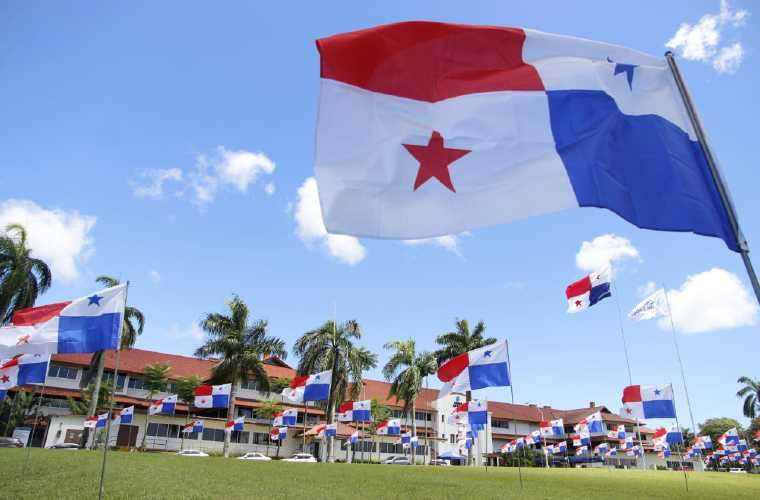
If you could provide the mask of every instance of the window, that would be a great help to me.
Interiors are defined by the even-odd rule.
[[[126,377],[124,374],[119,374],[117,383],[116,388],[117,391],[123,391]],[[103,381],[112,384],[114,376],[113,372],[104,372],[103,377]]]
[[[204,429],[202,439],[206,441],[211,441],[224,442],[224,430],[218,429]]]
[[[416,412],[415,415],[415,420],[422,421],[432,421],[432,414],[427,412]]]
[[[241,416],[247,419],[251,419],[254,418],[253,411],[252,409],[246,408],[237,408],[237,414],[239,417]]]
[[[141,390],[144,389],[144,379],[141,377],[130,377],[128,384],[128,388],[131,389]]]
[[[502,429],[508,429],[510,428],[509,421],[505,420],[497,419],[492,419],[492,427]]]
[[[177,392],[177,383],[173,382],[169,382],[166,387],[166,392],[170,394],[176,394]]]
[[[403,415],[401,410],[395,409],[391,411],[391,413],[393,418],[401,418]]]
[[[265,433],[254,432],[253,435],[253,444],[269,444],[269,434]]]
[[[454,434],[450,434],[450,444],[456,444],[456,435]]]
[[[43,398],[43,406],[54,408],[60,408],[69,409],[70,405],[66,399],[54,398]]]
[[[230,443],[243,443],[248,444],[248,439],[251,432],[245,431],[232,431],[232,434],[230,434]]]
[[[148,436],[163,438],[179,438],[181,429],[179,425],[158,423],[149,423],[147,431]],[[189,437],[186,433],[185,438]]]
[[[245,389],[252,390],[261,391],[258,381],[254,379],[249,379],[248,381],[242,382],[240,384],[241,389]]]
[[[48,372],[48,376],[52,377],[69,379],[74,380],[77,378],[77,369],[75,368],[55,364],[51,364]]]

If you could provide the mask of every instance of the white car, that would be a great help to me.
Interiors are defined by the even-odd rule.
[[[284,462],[289,462],[310,463],[315,463],[317,462],[316,458],[312,455],[308,453],[297,453],[288,458],[281,460]]]
[[[248,452],[238,458],[238,460],[242,460],[263,461],[271,461],[271,458],[260,453],[254,452]]]
[[[189,449],[185,449],[187,450],[182,450],[176,453],[177,456],[198,457],[208,457],[209,455],[199,450]]]
[[[748,472],[744,469],[740,468],[730,468],[729,471],[729,473],[741,473],[745,474]]]

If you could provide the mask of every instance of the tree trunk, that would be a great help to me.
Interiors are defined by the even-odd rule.
[[[231,384],[230,398],[227,417],[227,420],[234,419],[235,411],[235,404],[236,386],[236,382]],[[225,432],[225,435],[223,449],[223,454],[224,458],[229,458],[229,450],[230,440],[232,432]]]
[[[416,437],[416,399],[413,399],[411,403],[412,421],[412,437]],[[416,464],[416,448],[410,444],[410,448],[412,459],[412,465]]]
[[[473,456],[472,445],[468,450],[468,465],[472,465],[473,463]],[[470,402],[472,398],[472,394],[470,390],[466,391],[466,402]],[[465,434],[465,438],[466,440],[466,436]]]
[[[91,399],[90,406],[88,410],[87,417],[94,417],[97,410],[99,399],[99,395],[105,364],[105,359],[106,355],[105,351],[102,351],[98,364],[96,377],[94,383],[94,390]],[[85,427],[82,436],[80,446],[83,450],[86,446],[89,438],[90,428]],[[115,388],[117,381],[115,378],[114,383],[114,388]]]
[[[326,419],[328,424],[333,423],[335,406],[336,406],[336,384],[338,360],[339,351],[335,345],[333,347],[333,360],[331,372],[331,383],[329,392],[327,412]],[[332,462],[334,439],[332,436],[328,438],[326,453],[324,454],[325,462]]]

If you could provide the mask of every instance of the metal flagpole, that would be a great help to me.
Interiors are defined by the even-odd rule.
[[[428,417],[432,417],[432,407],[428,404],[429,407],[427,412],[425,414],[425,452],[423,455],[423,465],[427,465],[427,460],[429,453],[428,425]],[[426,390],[429,389],[428,378],[426,374],[425,378],[425,382]]]
[[[683,465],[683,456],[684,446],[683,448],[684,437],[679,424],[677,415],[677,411],[674,412],[676,425],[678,432],[681,433],[681,449],[679,453],[679,463],[683,473],[684,477],[685,484],[685,488],[687,492],[689,491],[687,474],[684,466]],[[675,410],[675,395],[674,397],[674,410]],[[667,434],[666,436],[666,444],[667,442]]]
[[[307,402],[303,400],[304,408],[303,429],[303,435],[302,450],[305,454],[306,452],[306,433],[307,421],[308,411]]]
[[[506,350],[508,365],[508,373],[512,374],[511,366],[512,368],[509,350],[509,345],[507,340],[505,340]],[[523,487],[523,481],[522,477],[521,468],[520,458],[517,456],[518,464],[518,471],[520,486],[522,490]],[[511,400],[511,404],[514,405],[514,398],[513,381],[511,376],[509,382]],[[517,428],[514,429],[517,430]]]
[[[107,420],[105,434],[106,434],[102,462],[99,490],[99,500],[102,500],[104,495],[104,481],[106,469],[107,457],[111,424],[111,416],[113,412],[116,386],[118,385],[118,372],[120,360],[121,344],[121,339],[125,317],[125,311],[123,311],[118,334],[118,348],[116,352],[116,357],[114,369],[114,381],[112,387],[110,405]],[[128,298],[129,282],[127,280],[125,291],[125,310]],[[107,353],[104,349],[103,356],[105,357]]]
[[[710,147],[702,124],[672,52],[668,51],[665,56],[693,127],[702,149],[712,177],[724,206],[744,264],[758,303],[760,303],[760,282],[755,272],[749,256],[749,246],[740,228],[737,215],[727,187],[722,176],[716,159]]]
[[[43,397],[47,382],[47,374],[49,369],[50,363],[50,356],[48,356],[48,360],[45,378],[42,387],[38,396],[38,403],[36,407],[35,412],[34,421],[32,431],[30,437],[30,441],[27,446],[28,447],[27,454],[26,458],[21,470],[21,475],[23,476],[27,466],[30,459],[31,449],[38,421],[39,413],[40,408],[42,403]],[[44,448],[44,438],[40,448]]]
[[[689,395],[686,381],[684,369],[679,346],[677,339],[676,329],[675,328],[667,292],[666,290],[664,293],[668,310],[668,316],[670,321],[673,340],[678,361],[683,385],[684,385],[684,389],[692,427],[692,432],[696,433],[697,431],[694,419]]]
[[[623,321],[622,314],[619,302],[617,298],[617,291],[614,279],[610,281],[612,281],[613,294],[613,299],[616,305],[619,323],[620,332],[623,345],[626,362],[629,381],[629,385],[633,385],[632,382],[632,375],[628,351],[626,339],[624,331]]]

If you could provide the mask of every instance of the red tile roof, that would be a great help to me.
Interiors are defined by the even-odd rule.
[[[382,405],[397,408],[403,407],[403,400],[397,401],[395,397],[389,397],[389,392],[391,384],[381,381],[364,379],[364,388],[360,394],[360,399],[375,399]],[[435,410],[433,403],[438,397],[438,389],[423,389],[416,400],[416,410]]]
[[[186,356],[175,355],[140,349],[129,349],[121,352],[120,356],[119,371],[134,374],[142,374],[146,365],[159,363],[171,366],[170,378],[175,378],[196,375],[203,380],[210,380],[212,368],[216,364],[216,360],[207,360]],[[69,364],[80,366],[89,366],[92,355],[90,352],[81,354],[57,354],[52,357],[54,362]],[[265,363],[264,367],[270,377],[279,378],[291,378],[295,377],[295,371],[277,358],[272,358],[280,362],[275,364]],[[115,351],[110,350],[106,352],[106,368],[114,371],[116,358]]]

